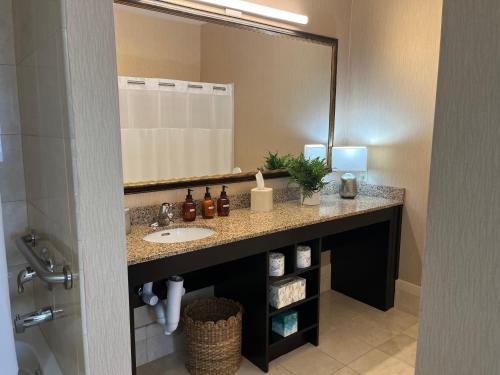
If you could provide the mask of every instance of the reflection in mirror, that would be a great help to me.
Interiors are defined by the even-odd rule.
[[[115,4],[115,19],[123,162],[125,183],[138,183],[206,176],[229,174],[239,168],[244,172],[254,171],[263,165],[268,152],[299,155],[307,144],[320,144],[326,147],[331,146],[333,130],[333,105],[335,61],[335,44],[320,43],[309,39],[258,31],[227,24],[196,20],[129,6]]]

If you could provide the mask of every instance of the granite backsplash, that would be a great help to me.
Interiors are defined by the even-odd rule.
[[[378,185],[366,184],[360,184],[359,189],[359,194],[367,196],[397,200],[404,202],[405,189]],[[156,219],[159,209],[159,205],[152,205],[148,206],[130,208],[131,225],[145,225],[153,223]],[[273,196],[275,203],[281,203],[300,199],[300,189],[297,187],[282,188],[274,189]],[[250,207],[250,192],[237,194],[227,196],[230,200],[231,209],[241,209]],[[322,195],[338,194],[339,190],[339,183],[329,183],[322,192]],[[172,202],[173,208],[174,220],[178,219],[182,217],[182,209],[183,201],[179,202]],[[201,215],[201,205],[197,199],[197,215]]]

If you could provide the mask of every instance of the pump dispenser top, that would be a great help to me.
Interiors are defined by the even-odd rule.
[[[211,188],[207,186],[206,189],[205,195],[204,198],[207,199],[211,199],[210,189]]]

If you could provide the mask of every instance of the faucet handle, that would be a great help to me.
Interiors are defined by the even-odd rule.
[[[24,292],[24,284],[31,281],[37,276],[36,271],[35,271],[29,266],[27,266],[27,267],[19,272],[17,279],[18,290],[18,294],[23,294]]]
[[[52,256],[52,255],[47,247],[43,247],[40,251],[40,258],[47,268],[48,272],[54,272],[55,264],[54,260]]]
[[[163,202],[165,203],[162,203],[160,209],[161,213],[166,214],[171,210],[172,206],[173,205],[167,202]]]

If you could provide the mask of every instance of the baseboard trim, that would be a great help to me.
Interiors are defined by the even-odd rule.
[[[421,293],[421,286],[399,279],[397,280],[396,281],[396,290],[402,291],[417,297],[420,297]]]

